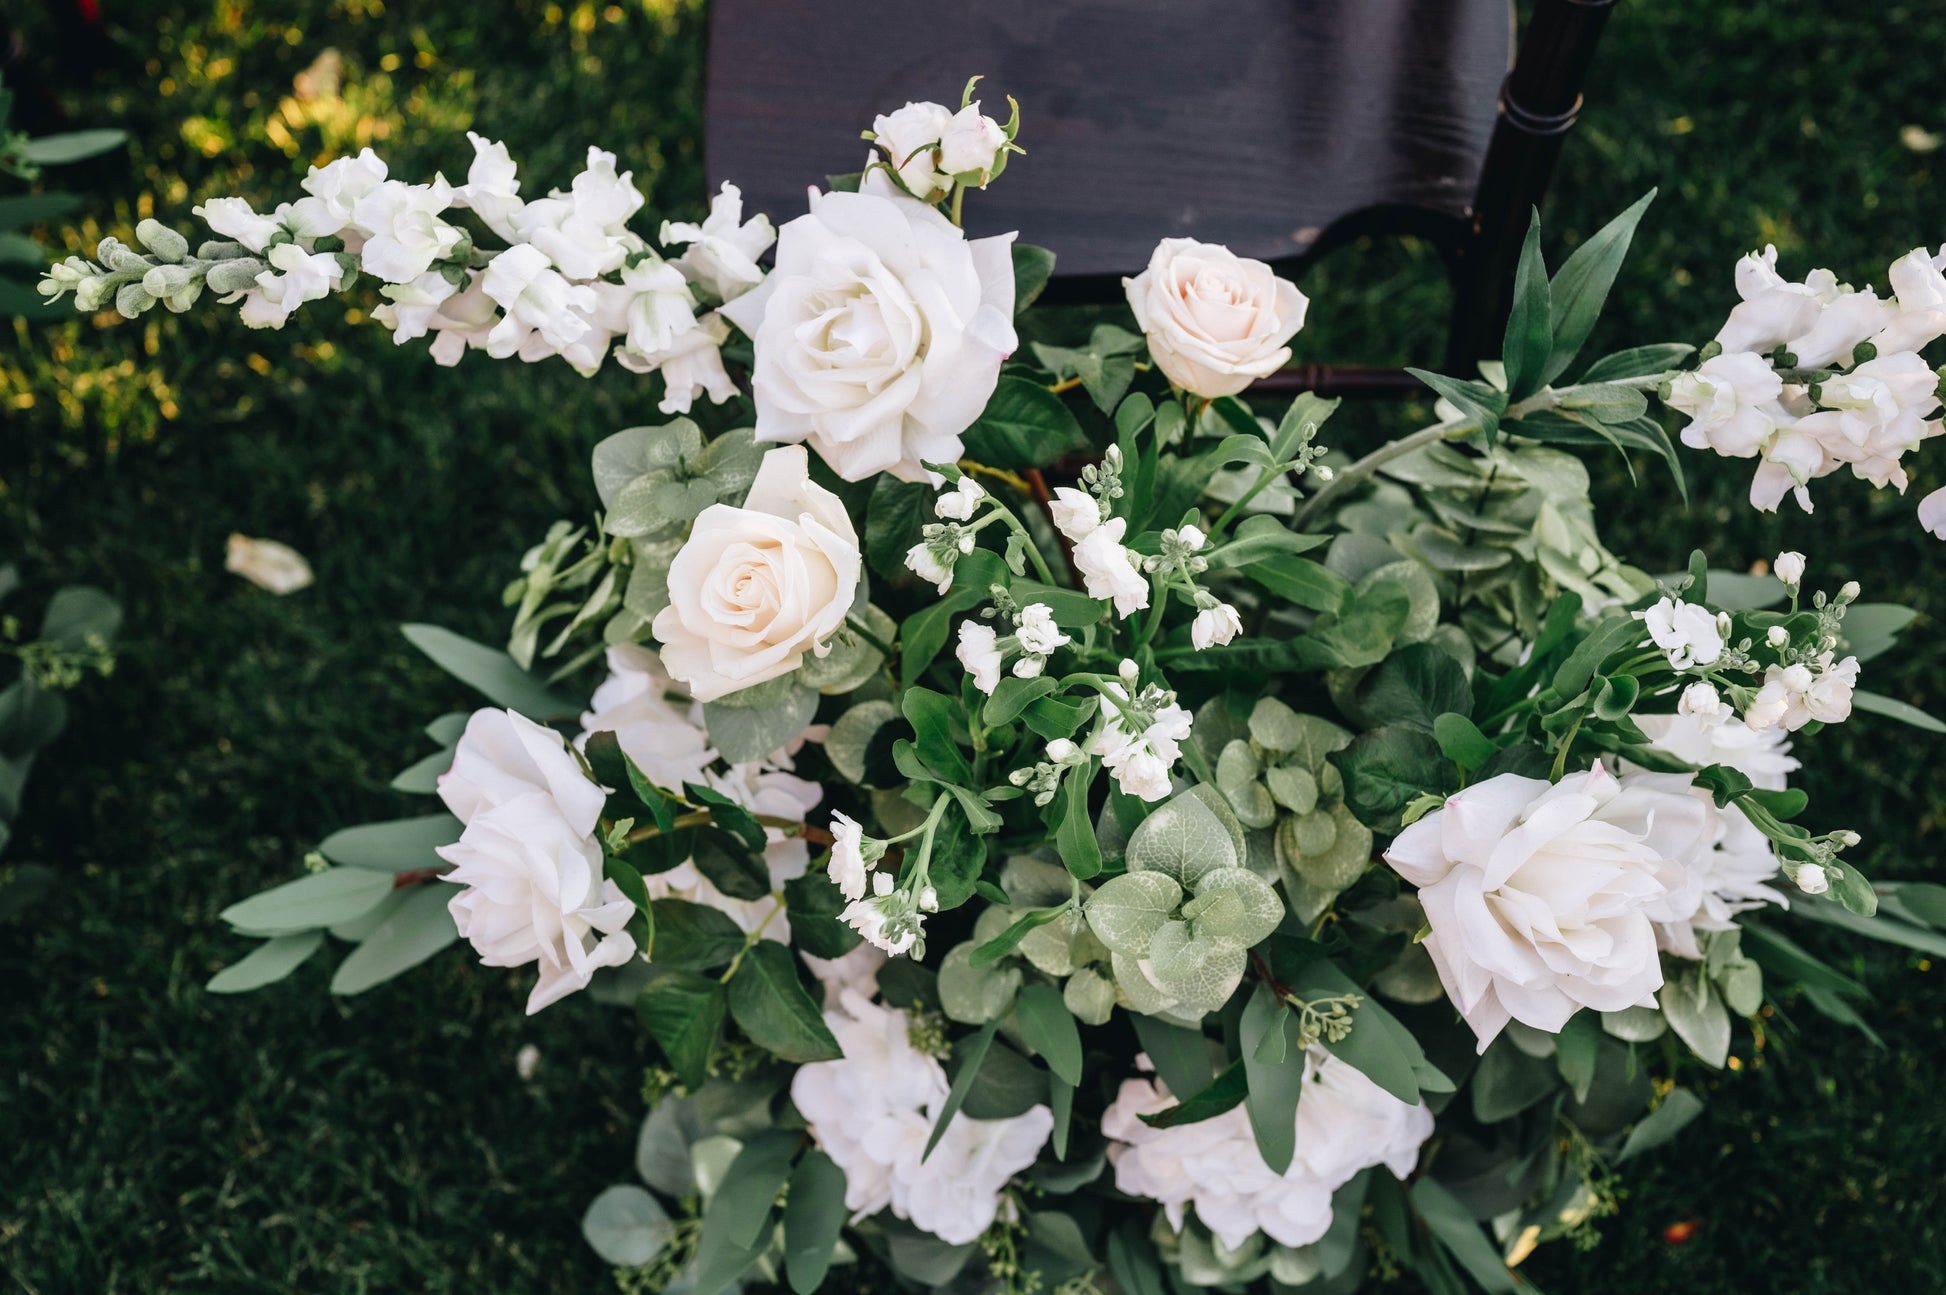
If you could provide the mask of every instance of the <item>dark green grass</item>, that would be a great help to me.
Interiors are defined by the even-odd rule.
[[[66,884],[0,940],[0,1288],[37,1292],[588,1292],[607,1285],[576,1224],[593,1191],[628,1174],[643,1048],[626,1018],[581,1000],[523,1019],[524,977],[474,968],[458,951],[362,999],[326,998],[327,959],[274,990],[238,1000],[204,995],[201,982],[243,949],[213,918],[222,905],[283,877],[329,829],[411,808],[383,784],[420,751],[418,724],[470,700],[406,650],[393,625],[428,618],[491,640],[504,628],[496,592],[548,521],[586,508],[585,456],[600,435],[655,415],[636,379],[472,359],[450,372],[324,303],[281,334],[251,334],[213,305],[186,317],[17,327],[0,353],[0,549],[45,589],[79,579],[113,588],[130,612],[121,669],[78,699],[75,724],[38,773],[10,857],[56,862]],[[312,155],[356,146],[369,128],[399,174],[465,170],[464,126],[507,139],[533,185],[564,182],[589,141],[618,151],[662,213],[699,210],[700,12],[540,6],[329,3],[215,7],[178,2],[129,7],[132,66],[74,101],[84,121],[130,127],[134,168],[85,176],[98,233],[128,231],[140,193],[181,226],[201,195],[287,198]],[[1598,341],[1701,340],[1727,310],[1734,256],[1769,238],[1794,274],[1819,263],[1864,282],[1914,243],[1946,237],[1939,158],[1901,146],[1901,126],[1946,132],[1934,71],[1946,61],[1946,21],[1921,4],[1871,11],[1806,1],[1739,6],[1624,0],[1546,215],[1552,257],[1652,185],[1661,187]],[[1758,1064],[1709,1080],[1710,1111],[1681,1145],[1628,1176],[1628,1198],[1592,1253],[1550,1246],[1528,1265],[1551,1292],[1932,1290],[1946,1274],[1937,1167],[1946,1148],[1935,1070],[1946,1052],[1937,970],[1810,931],[1806,940],[1870,982],[1884,1052],[1788,1003]],[[1697,543],[1731,566],[1799,546],[1827,586],[1848,577],[1927,611],[1911,650],[1868,668],[1870,687],[1946,709],[1941,550],[1900,502],[1836,477],[1820,485],[1818,522],[1752,516],[1742,502],[1747,469],[1688,456],[1690,508],[1646,465],[1643,491],[1603,464],[1602,518],[1611,546],[1651,569],[1674,569]],[[1806,747],[1819,824],[1864,830],[1874,875],[1937,878],[1941,742],[1863,716]],[[1301,359],[1434,359],[1444,298],[1432,257],[1398,246],[1347,253],[1315,274]],[[316,588],[275,600],[220,570],[231,530],[290,541],[315,562]],[[277,102],[326,47],[341,52],[346,106],[294,128]],[[1402,426],[1403,411],[1365,406],[1332,425],[1337,443],[1354,449]],[[532,1041],[544,1058],[531,1084],[515,1078],[514,1053]],[[1921,459],[1919,491],[1946,478],[1939,450]],[[1701,1223],[1686,1245],[1664,1243],[1668,1224]]]

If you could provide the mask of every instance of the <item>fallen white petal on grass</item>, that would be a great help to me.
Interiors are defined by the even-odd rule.
[[[227,570],[276,595],[287,595],[308,587],[314,580],[311,566],[302,554],[279,541],[256,539],[237,533],[229,536],[225,566]]]

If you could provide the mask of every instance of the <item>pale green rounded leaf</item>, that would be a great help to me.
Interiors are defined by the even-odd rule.
[[[1158,808],[1146,818],[1130,839],[1126,851],[1126,865],[1130,873],[1157,871],[1192,889],[1197,878],[1217,868],[1236,866],[1239,856],[1228,830],[1206,803],[1192,793],[1183,793]]]
[[[1093,967],[1083,967],[1068,978],[1063,991],[1063,1000],[1069,1011],[1079,1020],[1088,1025],[1105,1025],[1111,1017],[1116,1003],[1115,982]]]
[[[1216,765],[1215,774],[1216,784],[1228,797],[1255,783],[1259,773],[1259,763],[1249,743],[1241,740],[1233,740],[1224,747]]]
[[[1158,987],[1182,1005],[1207,1012],[1220,1009],[1240,982],[1247,962],[1242,948],[1195,936],[1186,923],[1170,922],[1159,929],[1151,943],[1148,969]]]
[[[1165,1015],[1177,1007],[1177,1000],[1159,986],[1143,967],[1144,958],[1116,952],[1111,957],[1111,966],[1116,986],[1131,1011],[1144,1015]]]
[[[824,748],[833,765],[850,782],[861,785],[864,781],[866,751],[882,726],[898,717],[897,707],[891,701],[875,700],[862,703],[846,711],[831,727]]]
[[[1317,780],[1308,770],[1297,766],[1278,766],[1265,770],[1264,781],[1269,793],[1280,806],[1296,814],[1308,814],[1316,807],[1319,791]]]
[[[1341,803],[1298,819],[1287,819],[1280,826],[1278,847],[1293,870],[1319,889],[1342,890],[1363,875],[1371,863],[1373,834]]]
[[[1085,904],[1086,919],[1096,936],[1108,949],[1134,957],[1145,957],[1154,934],[1182,902],[1183,890],[1173,878],[1160,872],[1131,872],[1105,882]]]
[[[1234,899],[1236,918],[1226,935],[1241,948],[1248,948],[1267,938],[1284,918],[1284,907],[1273,887],[1248,869],[1232,868],[1210,873],[1199,884],[1197,900],[1218,895]]]
[[[1021,983],[1022,975],[1017,967],[996,963],[975,967],[970,958],[977,945],[970,941],[954,947],[942,961],[938,976],[938,990],[942,1009],[949,1018],[964,1024],[981,1025],[1004,1015],[1012,1004]]]
[[[617,1267],[639,1267],[649,1264],[665,1250],[673,1237],[673,1227],[665,1211],[647,1190],[632,1184],[621,1184],[605,1189],[589,1206],[582,1221],[583,1235],[604,1262]]]

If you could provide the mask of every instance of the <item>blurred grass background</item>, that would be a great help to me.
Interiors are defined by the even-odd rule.
[[[587,451],[610,430],[655,418],[643,383],[612,367],[595,379],[476,356],[447,371],[363,319],[370,293],[308,307],[283,333],[252,333],[211,302],[188,314],[0,325],[0,554],[21,564],[33,594],[76,580],[110,587],[129,610],[121,668],[79,697],[74,726],[41,766],[9,857],[56,862],[66,884],[0,936],[0,1282],[18,1292],[590,1292],[610,1285],[576,1227],[588,1198],[629,1174],[643,1048],[629,1019],[579,999],[524,1019],[524,977],[476,968],[458,951],[359,1000],[327,998],[328,957],[252,998],[208,997],[201,983],[245,948],[214,920],[223,905],[284,877],[328,830],[413,810],[384,784],[425,748],[418,725],[473,699],[406,649],[395,623],[430,619],[492,641],[505,630],[497,592],[549,521],[585,510]],[[294,195],[306,164],[371,143],[403,177],[464,174],[467,127],[507,141],[530,189],[566,182],[590,142],[619,153],[659,218],[700,215],[703,11],[691,0],[598,4],[164,1],[115,6],[126,62],[68,100],[78,124],[128,127],[130,153],[58,180],[89,195],[83,224],[49,233],[80,251],[152,214],[185,229],[201,197],[239,192],[266,207]],[[1735,256],[1774,240],[1791,275],[1821,264],[1864,283],[1914,244],[1941,240],[1946,17],[1918,1],[1871,11],[1811,0],[1725,5],[1623,0],[1544,216],[1551,260],[1650,186],[1661,186],[1596,341],[1703,340],[1728,309]],[[1946,1127],[1935,1076],[1946,1051],[1939,968],[1792,923],[1789,929],[1875,989],[1868,1016],[1890,1046],[1882,1051],[1787,1000],[1765,1022],[1765,1045],[1707,1084],[1710,1109],[1679,1145],[1630,1173],[1623,1208],[1589,1252],[1546,1246],[1524,1269],[1551,1292],[1905,1291],[1946,1281],[1939,1173]],[[1946,710],[1945,551],[1918,529],[1907,501],[1834,476],[1817,487],[1818,519],[1754,516],[1743,502],[1749,466],[1688,455],[1690,507],[1653,473],[1632,493],[1617,463],[1598,464],[1609,544],[1652,571],[1677,568],[1692,545],[1735,567],[1799,546],[1825,588],[1855,576],[1871,600],[1906,600],[1926,613],[1902,651],[1868,668],[1871,688]],[[1872,876],[1940,879],[1941,741],[1864,715],[1804,747],[1817,825],[1858,827]],[[1315,302],[1299,360],[1436,361],[1446,303],[1437,263],[1423,248],[1394,244],[1344,252],[1303,284]],[[278,600],[221,571],[231,530],[289,541],[316,564],[316,587]],[[1407,410],[1366,405],[1340,415],[1333,442],[1351,448],[1407,426]],[[1937,449],[1922,459],[1913,498],[1946,477]],[[517,1079],[513,1057],[528,1042],[543,1058],[531,1082]],[[47,49],[53,38],[36,10],[16,18]]]

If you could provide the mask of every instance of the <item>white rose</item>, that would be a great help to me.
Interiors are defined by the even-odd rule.
[[[938,146],[953,118],[951,110],[935,102],[909,102],[899,110],[876,118],[873,127],[875,140],[889,155],[889,162],[911,194],[920,201],[931,202],[942,196],[951,186],[951,176],[939,166]]]
[[[1173,383],[1205,398],[1231,395],[1283,367],[1290,359],[1289,339],[1303,326],[1308,300],[1295,285],[1276,276],[1266,263],[1237,257],[1225,247],[1181,238],[1162,240],[1143,274],[1124,281],[1127,298],[1156,363]]]
[[[426,273],[435,262],[448,258],[463,232],[437,217],[452,204],[452,191],[442,177],[430,185],[411,185],[397,181],[384,181],[354,203],[354,220],[370,232],[359,253],[361,267],[389,284],[406,283]]]
[[[576,746],[585,747],[586,735],[605,731],[614,733],[619,747],[656,786],[675,789],[687,783],[705,783],[718,754],[709,744],[699,707],[686,699],[672,698],[674,684],[653,651],[641,645],[615,645],[605,651],[609,674],[596,690],[580,722],[584,731]]]
[[[952,116],[940,137],[940,167],[949,177],[977,173],[979,187],[984,188],[996,167],[1008,141],[1004,129],[999,122],[982,114],[978,101],[964,107]]]
[[[1680,437],[1691,448],[1710,449],[1729,457],[1752,457],[1760,451],[1778,425],[1783,411],[1775,405],[1782,392],[1782,379],[1762,356],[1748,352],[1719,354],[1694,370],[1672,380],[1667,405],[1691,418]]]
[[[1135,610],[1149,606],[1149,583],[1137,568],[1122,540],[1127,524],[1126,519],[1116,518],[1102,523],[1080,538],[1073,548],[1074,563],[1083,578],[1087,594],[1092,598],[1113,599],[1118,616],[1126,618]]]
[[[1238,610],[1229,604],[1219,603],[1197,613],[1191,628],[1192,646],[1199,650],[1215,645],[1228,644],[1243,628]]]
[[[1002,361],[1016,346],[1010,235],[970,241],[938,211],[892,192],[880,176],[865,192],[814,196],[810,213],[783,226],[774,270],[758,287],[723,307],[723,313],[754,340],[753,392],[760,440],[810,443],[842,478],[856,482],[886,471],[905,480],[930,480],[922,461],[949,462],[962,456],[961,434],[978,418],[995,389]]]
[[[1572,776],[1557,785],[1513,774],[1500,775],[1457,792],[1441,808],[1405,828],[1383,857],[1418,890],[1432,931],[1424,942],[1449,997],[1476,1033],[1482,1053],[1511,1018],[1548,1033],[1558,1032],[1579,1008],[1615,1011],[1632,1006],[1653,1006],[1662,981],[1655,931],[1646,911],[1666,894],[1668,861],[1657,844],[1699,829],[1700,812],[1672,798],[1629,794],[1598,763],[1587,774]]]
[[[1919,503],[1917,513],[1921,526],[1936,538],[1946,540],[1946,486],[1928,493]]]
[[[614,883],[603,878],[601,846],[563,817],[554,796],[534,793],[509,800],[475,815],[456,844],[437,848],[438,855],[455,866],[440,879],[464,887],[448,904],[460,935],[473,943],[484,965],[510,968],[538,962],[540,977],[527,1002],[528,1015],[588,985],[596,968],[623,965],[635,955],[634,941],[624,929],[635,909]]]
[[[975,687],[990,697],[999,684],[1003,657],[997,646],[997,637],[993,628],[972,620],[962,620],[958,630],[957,658],[972,677]]]
[[[555,803],[563,819],[582,836],[593,832],[606,799],[601,788],[591,782],[559,733],[511,710],[482,709],[471,716],[456,746],[452,767],[438,779],[438,793],[449,810],[465,824],[489,810],[526,796],[543,794]]]
[[[809,480],[807,457],[801,448],[787,447],[768,451],[742,507],[714,504],[696,517],[691,534],[672,562],[669,574],[671,604],[656,615],[652,630],[661,643],[663,664],[700,701],[709,701],[796,670],[807,652],[825,655],[824,641],[842,625],[856,594],[861,566],[857,534],[841,499]]]
[[[1673,668],[1684,671],[1694,665],[1710,665],[1720,658],[1725,647],[1717,618],[1702,606],[1664,597],[1645,611],[1634,613],[1635,618],[1643,621],[1654,643],[1666,653]]]

